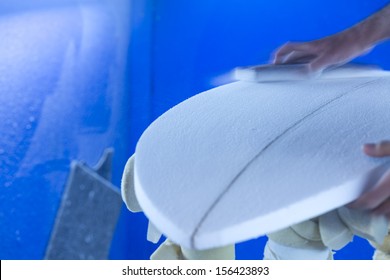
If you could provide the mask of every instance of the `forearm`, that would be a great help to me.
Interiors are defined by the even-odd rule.
[[[364,47],[370,47],[375,45],[380,42],[385,40],[390,39],[390,4],[389,4],[383,8],[379,11],[371,16],[348,29],[342,32],[348,33],[356,39],[356,43]]]
[[[390,3],[379,11],[364,20],[347,29],[332,35],[319,39],[308,42],[300,43],[290,43],[286,44],[277,50],[274,55],[273,62],[277,64],[302,63],[304,60],[307,65],[308,71],[313,73],[321,71],[331,66],[344,64],[358,56],[366,53],[379,43],[390,38]]]

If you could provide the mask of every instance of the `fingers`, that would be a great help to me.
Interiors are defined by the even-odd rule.
[[[377,184],[376,184],[372,190],[364,194],[359,198],[348,206],[352,208],[357,208],[369,210],[373,210],[376,213],[390,213],[390,170],[384,174]]]
[[[327,53],[321,52],[315,44],[311,42],[306,43],[288,43],[284,45],[275,52],[273,63],[276,64],[282,64],[305,63],[308,65],[307,69],[310,73],[314,74],[322,72],[326,68],[332,64],[332,56],[328,55]]]
[[[390,169],[382,177],[372,190],[364,194],[359,198],[349,205],[349,207],[354,208],[358,208],[367,210],[371,210],[373,214],[386,216],[386,218],[390,220]],[[390,156],[390,141],[381,141],[383,142],[366,144],[363,147],[364,152],[369,156],[378,157]]]
[[[293,51],[296,45],[297,44],[291,43],[287,43],[283,45],[283,46],[276,50],[274,54],[273,55],[273,63],[276,64],[280,64],[284,63],[285,59],[286,56]]]
[[[365,144],[363,147],[364,152],[368,155],[374,157],[379,157],[390,156],[390,141],[384,141],[374,144],[373,143]]]
[[[273,63],[275,64],[279,64],[296,63],[303,58],[307,60],[308,58],[313,57],[314,57],[314,50],[313,46],[309,43],[287,43],[281,47],[274,53],[273,58]]]
[[[388,218],[390,218],[390,199],[388,199],[381,204],[375,209],[373,210],[373,214],[378,215],[384,215]]]
[[[308,66],[310,71],[313,73],[321,72],[326,68],[333,64],[332,63],[327,55],[322,55],[310,62]]]

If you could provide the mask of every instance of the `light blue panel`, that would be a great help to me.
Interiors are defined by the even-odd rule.
[[[130,26],[130,1],[122,0],[83,1],[79,0],[35,1],[13,0],[0,3],[0,110],[0,225],[0,259],[41,259],[44,254],[72,160],[82,160],[93,167],[106,147],[115,147],[114,170],[114,184],[119,185],[122,171],[129,152],[126,142],[129,138],[128,119],[127,67]]]

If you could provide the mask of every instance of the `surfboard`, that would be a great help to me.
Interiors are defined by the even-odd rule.
[[[245,79],[215,88],[191,97],[164,113],[147,128],[137,143],[134,167],[134,180],[136,196],[146,216],[168,238],[186,248],[200,250],[218,247],[251,239],[317,216],[351,202],[371,187],[390,166],[388,158],[371,158],[363,154],[361,148],[364,143],[390,139],[390,75],[388,71],[367,69],[347,71],[341,68],[314,79],[275,79],[267,80]],[[285,68],[281,73],[286,76]]]

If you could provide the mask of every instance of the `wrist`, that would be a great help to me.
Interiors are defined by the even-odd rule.
[[[361,22],[350,28],[349,32],[354,33],[354,37],[356,38],[358,44],[361,44],[362,46],[371,47],[377,44],[382,41],[390,38],[390,4],[378,12]]]

